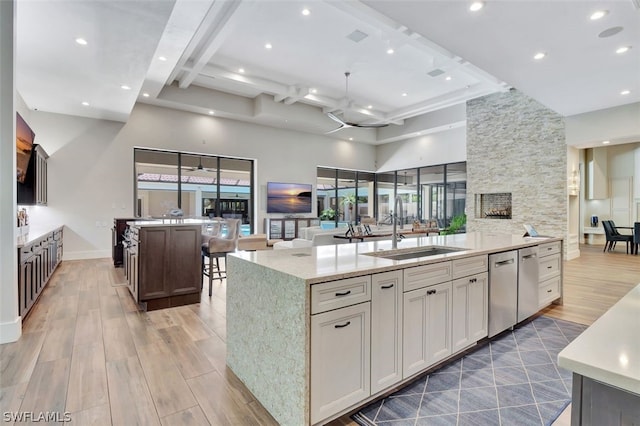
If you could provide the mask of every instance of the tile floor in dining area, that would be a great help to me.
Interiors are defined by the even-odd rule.
[[[550,425],[569,403],[571,398],[572,373],[557,366],[557,354],[587,327],[583,325],[541,316],[530,322],[503,335],[460,359],[414,382],[383,400],[373,403],[354,416],[355,421],[364,425],[406,426],[423,425]]]

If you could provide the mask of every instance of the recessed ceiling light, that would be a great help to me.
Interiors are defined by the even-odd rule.
[[[146,92],[141,95],[144,97],[149,97],[150,96],[148,92],[147,94]]]
[[[304,8],[301,13],[305,16],[311,15],[310,14],[310,10],[306,8]]]
[[[159,55],[158,60],[163,61],[167,61],[167,58],[164,56],[160,56]]]
[[[372,109],[374,107],[372,105],[368,105],[367,107],[368,109]]]
[[[451,76],[447,76],[445,79],[447,81],[449,81],[453,78]]]
[[[127,85],[124,85],[124,84],[120,86],[122,88],[120,89],[127,90],[131,90],[131,87]]]
[[[404,97],[408,96],[408,94],[406,93],[402,93],[403,98]]]
[[[82,104],[84,106],[88,106],[90,105],[89,102],[85,101],[83,101]]]
[[[240,73],[245,73],[245,69],[243,68],[239,68],[238,71]]]
[[[392,54],[394,53],[394,49],[392,48],[388,48],[386,52],[388,53],[386,54]]]
[[[265,46],[266,49],[272,49],[272,44],[270,43],[266,43]]]
[[[477,1],[471,4],[469,8],[470,11],[477,11],[483,8],[485,2]]]
[[[87,40],[83,38],[79,37],[75,39],[75,42],[80,45],[84,45],[83,46],[88,44]]]
[[[608,144],[611,142],[608,140],[606,140],[601,143],[603,144]]]
[[[619,47],[616,51],[617,54],[622,54],[628,52],[631,48],[631,46],[621,46],[623,47]]]
[[[313,88],[311,90],[310,88],[310,92],[313,94],[316,94],[317,93],[317,89]]]
[[[544,52],[539,52],[534,55],[534,59],[539,60],[543,59],[546,55]]]
[[[353,137],[349,137],[349,140],[352,141],[353,141]]]
[[[629,95],[631,93],[630,90],[624,90],[619,93],[622,95]]]
[[[209,110],[208,113],[210,115],[214,115],[214,111],[213,110]]]
[[[602,18],[608,14],[608,11],[606,10],[600,10],[595,12],[590,16],[591,21],[592,20],[597,20]]]

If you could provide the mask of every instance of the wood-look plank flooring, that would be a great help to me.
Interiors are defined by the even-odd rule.
[[[275,421],[226,365],[226,333],[225,282],[215,281],[213,297],[209,298],[206,287],[200,304],[148,312],[139,312],[124,285],[123,269],[113,267],[110,259],[64,261],[54,274],[38,302],[24,322],[22,338],[17,342],[0,346],[0,412],[69,412],[74,425],[277,425]],[[581,246],[582,257],[564,263],[564,305],[551,307],[545,310],[546,315],[589,325],[640,281],[640,256],[627,255],[621,251],[603,253],[601,246]],[[330,424],[355,426],[348,416],[343,416]],[[569,424],[566,415],[555,424]]]

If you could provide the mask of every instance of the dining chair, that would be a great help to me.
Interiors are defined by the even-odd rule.
[[[615,223],[611,219],[602,221],[606,239],[605,246],[602,252],[614,250],[617,242],[626,242],[626,251],[628,255],[629,251],[629,246],[632,242],[633,236],[620,234],[615,227]]]
[[[214,270],[213,265],[214,258],[216,265],[215,271],[217,271],[218,277],[216,278],[221,280],[226,278],[226,257],[228,253],[235,252],[237,248],[238,240],[240,233],[241,219],[223,219],[219,221],[220,225],[220,230],[218,234],[209,238],[206,243],[202,243],[202,254],[203,274],[208,276],[209,286],[209,296],[212,296],[212,286]],[[222,256],[225,261],[225,270],[221,269],[219,260]],[[205,268],[204,257],[208,258],[208,264]]]
[[[632,254],[638,255],[640,244],[640,222],[635,222],[634,225],[633,233],[633,237]]]

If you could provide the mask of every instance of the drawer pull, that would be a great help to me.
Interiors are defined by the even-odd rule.
[[[547,292],[547,293],[551,293],[552,291],[552,289],[548,289]]]
[[[335,293],[335,296],[345,296],[351,294],[351,290],[348,290],[348,291],[340,293]]]
[[[534,254],[530,254],[530,255],[523,256],[523,259],[528,259],[535,258],[536,256],[535,252]]]
[[[428,295],[434,294],[438,291],[434,290],[428,290],[427,292],[427,296]]]
[[[469,280],[470,283],[474,283],[477,282],[477,278],[473,278]]]
[[[387,286],[381,286],[381,289],[389,289],[394,287],[394,284],[391,284]]]
[[[333,327],[337,328],[335,329],[342,328],[346,327],[350,325],[350,321],[348,321],[344,324],[338,324]]]
[[[547,269],[552,269],[552,266],[548,266]]]

